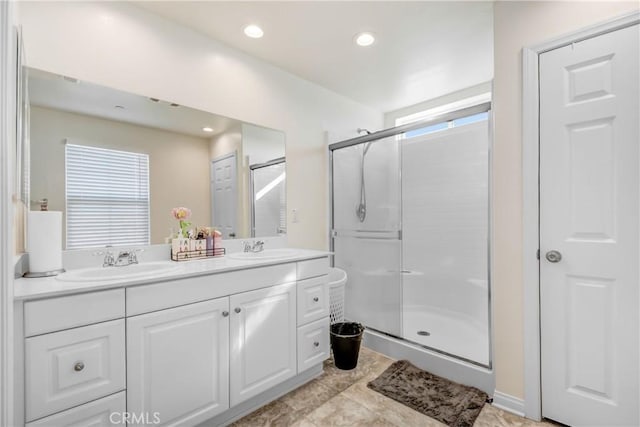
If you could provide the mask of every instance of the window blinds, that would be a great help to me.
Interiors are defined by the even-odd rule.
[[[65,152],[66,176],[66,249],[73,249],[112,245],[146,245],[150,243],[149,182],[149,155],[79,145],[67,144]]]

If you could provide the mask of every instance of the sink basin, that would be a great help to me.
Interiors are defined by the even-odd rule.
[[[227,255],[227,258],[239,260],[271,260],[291,257],[296,255],[300,252],[296,249],[286,248],[279,249],[267,249],[260,252],[252,253],[254,252],[243,252],[231,253]]]
[[[70,282],[91,281],[106,281],[126,279],[137,278],[145,276],[153,276],[170,272],[177,269],[178,265],[172,262],[152,262],[119,267],[102,267],[73,270],[63,273],[55,277],[57,280]]]

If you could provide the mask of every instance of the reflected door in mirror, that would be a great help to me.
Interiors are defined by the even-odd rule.
[[[231,154],[214,160],[211,163],[212,215],[212,223],[222,234],[223,239],[236,238],[237,206],[237,194],[236,153]]]

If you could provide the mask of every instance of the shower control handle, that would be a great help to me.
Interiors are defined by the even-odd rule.
[[[314,302],[318,302],[319,300],[319,298],[318,297],[314,297],[313,300]]]
[[[546,253],[545,256],[548,261],[552,263],[557,263],[561,261],[562,259],[562,255],[559,251],[555,250],[551,250]]]

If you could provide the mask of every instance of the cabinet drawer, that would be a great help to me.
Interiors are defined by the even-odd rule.
[[[25,337],[77,327],[124,317],[125,309],[125,289],[115,289],[107,291],[95,292],[26,302],[24,306],[25,326]]]
[[[297,338],[298,352],[298,362],[297,360],[298,373],[310,368],[326,360],[329,356],[329,343],[330,339],[329,330],[329,319],[325,318],[298,328]]]
[[[327,317],[328,319],[329,312],[328,276],[322,276],[311,279],[303,280],[298,282],[297,297],[297,324],[301,325]]]
[[[125,321],[121,319],[112,321],[25,339],[25,346],[26,408],[27,422],[123,390],[125,386]]]
[[[152,285],[145,285],[127,288],[127,316],[131,316],[227,296],[233,294],[280,284],[295,282],[296,274],[296,265],[292,263],[284,264],[202,276],[169,281]]]
[[[297,263],[297,279],[300,280],[320,276],[329,274],[329,260],[327,257],[323,257],[323,258],[301,261]]]
[[[126,397],[124,391],[112,395],[56,414],[27,424],[26,427],[49,427],[53,426],[60,427],[66,426],[81,427],[108,426],[121,426],[124,424],[122,421],[126,407]]]

